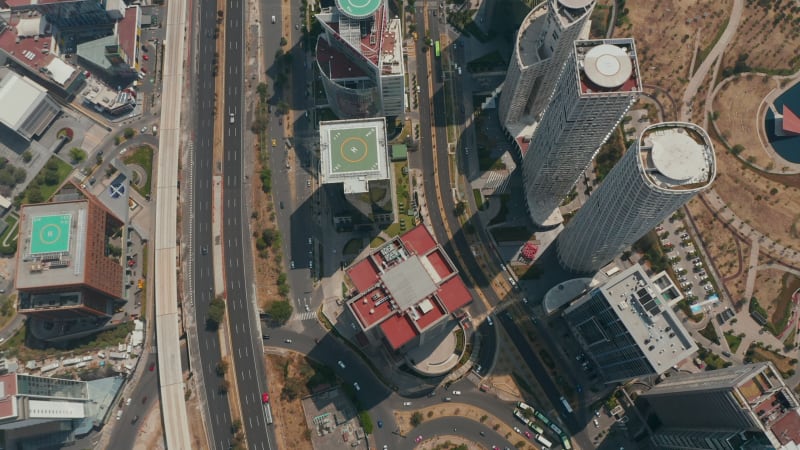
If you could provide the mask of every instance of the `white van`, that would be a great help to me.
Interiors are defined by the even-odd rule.
[[[271,20],[272,24],[275,24],[276,22],[276,18],[273,14],[273,16],[271,16]]]
[[[234,118],[234,114],[232,113],[231,112],[229,116],[230,118],[230,123],[233,124],[235,120]]]

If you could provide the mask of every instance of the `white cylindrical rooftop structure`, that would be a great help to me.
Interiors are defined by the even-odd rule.
[[[615,88],[625,83],[631,76],[633,72],[633,67],[631,59],[624,49],[614,45],[608,44],[602,44],[593,48],[586,53],[584,61],[584,71],[591,82],[603,88]]]
[[[574,9],[579,9],[588,7],[595,0],[558,0],[559,4],[567,8]]]

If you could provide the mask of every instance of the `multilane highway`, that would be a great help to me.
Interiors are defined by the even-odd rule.
[[[267,424],[264,406],[262,402],[262,393],[267,392],[267,383],[264,366],[258,315],[254,305],[255,289],[253,283],[252,268],[246,200],[249,196],[243,168],[245,151],[243,137],[248,121],[244,106],[245,12],[247,4],[244,0],[228,0],[226,9],[225,60],[225,92],[224,113],[223,196],[222,211],[223,215],[222,244],[224,257],[225,287],[233,363],[235,368],[230,375],[236,377],[243,426],[247,437],[248,447],[252,449],[270,449],[275,441],[272,427]]]

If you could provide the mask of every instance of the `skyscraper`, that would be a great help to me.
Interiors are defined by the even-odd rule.
[[[648,127],[607,176],[603,183],[569,223],[557,239],[558,256],[562,265],[577,272],[589,272],[597,270],[650,230],[697,194],[710,186],[716,174],[716,163],[712,144],[707,134],[702,128],[689,123],[667,122]]]
[[[763,362],[691,374],[681,373],[673,375],[641,395],[646,415],[653,415],[657,419],[652,442],[659,448],[704,449],[779,448],[796,448],[796,444],[800,444],[800,415],[797,410],[800,404],[792,391],[786,385],[772,363]]]
[[[499,103],[499,114],[500,120],[510,134],[521,141],[528,142],[532,127],[547,104],[559,76],[573,48],[573,43],[579,36],[594,7],[595,0],[548,0],[535,7],[524,20],[518,32]],[[519,146],[524,151],[528,145]]]
[[[525,197],[530,216],[534,223],[541,226],[552,226],[561,222],[561,216],[557,208],[581,174],[590,163],[599,148],[608,138],[641,92],[641,83],[635,46],[632,39],[575,41],[572,53],[559,78],[551,99],[537,126],[522,162]]]
[[[671,282],[667,285],[658,285],[647,275],[641,266],[635,265],[615,275],[602,285],[591,290],[574,302],[564,311],[563,315],[573,335],[583,348],[588,360],[594,364],[605,382],[623,381],[642,376],[662,374],[674,365],[693,354],[698,347],[667,303],[673,299],[672,293],[678,291]]]
[[[334,8],[325,8],[316,16],[324,31],[318,38],[316,49],[316,62],[322,76],[323,85],[330,107],[340,119],[346,119],[385,116],[398,116],[404,114],[404,69],[402,43],[402,25],[398,18],[389,18],[389,11],[385,0],[368,0],[362,1],[336,0]]]

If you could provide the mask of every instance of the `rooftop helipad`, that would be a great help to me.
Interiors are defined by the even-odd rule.
[[[69,249],[72,215],[70,214],[61,214],[57,215],[45,215],[32,218],[30,254],[35,255],[49,253],[67,252]]]
[[[336,0],[337,8],[349,17],[356,19],[360,19],[372,16],[380,6],[383,0]]]
[[[345,192],[366,192],[366,182],[372,180],[385,179],[389,178],[385,123],[384,119],[361,119],[323,122],[320,125],[321,161],[321,183],[345,183]]]

